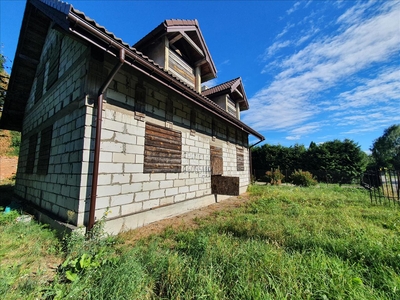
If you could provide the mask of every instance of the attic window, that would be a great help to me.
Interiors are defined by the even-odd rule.
[[[48,72],[46,89],[48,90],[57,80],[58,78],[59,67],[60,57],[61,43],[61,39],[57,37],[56,41],[53,46],[52,46],[50,51],[49,66]]]
[[[137,84],[136,86],[135,95],[135,111],[140,113],[144,113],[145,111],[145,107],[146,89],[141,84]]]
[[[43,63],[39,68],[36,77],[36,82],[35,97],[35,101],[33,102],[37,103],[39,101],[43,94],[44,82],[44,71],[45,69]]]

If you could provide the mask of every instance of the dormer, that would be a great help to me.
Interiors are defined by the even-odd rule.
[[[202,95],[207,97],[212,100],[224,109],[229,113],[239,119],[240,119],[240,111],[248,110],[249,106],[247,98],[242,82],[240,77],[210,88],[207,88],[202,91]]]
[[[177,78],[201,94],[201,84],[212,79],[216,78],[216,69],[206,45],[197,20],[167,20],[162,23],[133,46],[135,48],[154,61]]]

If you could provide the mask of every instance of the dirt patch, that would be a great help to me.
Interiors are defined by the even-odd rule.
[[[14,176],[15,176],[17,170],[18,162],[18,157],[10,157],[0,156],[0,180],[2,180],[10,178]]]
[[[18,162],[18,157],[11,156],[7,156],[7,154],[10,150],[11,146],[11,135],[10,131],[6,130],[0,130],[0,181],[6,179],[13,177],[16,174]]]
[[[170,228],[174,230],[179,229],[195,229],[199,227],[199,223],[198,220],[204,218],[212,216],[215,212],[222,211],[228,211],[240,207],[246,203],[250,198],[249,194],[246,193],[241,195],[229,198],[217,203],[195,210],[185,213],[181,215],[159,221],[137,229],[124,232],[119,235],[124,241],[125,245],[135,244],[137,240],[153,235],[162,233],[165,229]]]

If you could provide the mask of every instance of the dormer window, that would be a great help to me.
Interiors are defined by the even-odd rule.
[[[242,78],[237,78],[232,80],[210,88],[202,90],[202,95],[208,97],[230,114],[234,116],[238,119],[240,119],[240,111],[249,109],[249,107],[247,99],[241,79]]]
[[[180,80],[201,94],[201,83],[216,78],[216,69],[202,35],[197,20],[166,20],[146,36],[133,46],[135,48],[143,53]]]

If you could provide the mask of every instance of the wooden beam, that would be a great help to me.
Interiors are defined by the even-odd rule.
[[[179,40],[183,37],[181,33],[178,34],[178,35],[169,41],[169,42],[171,45],[175,43],[175,42]]]
[[[181,31],[180,30],[180,34],[182,34],[183,38],[198,52],[201,56],[205,57],[204,53],[203,52],[194,42],[185,32]]]

